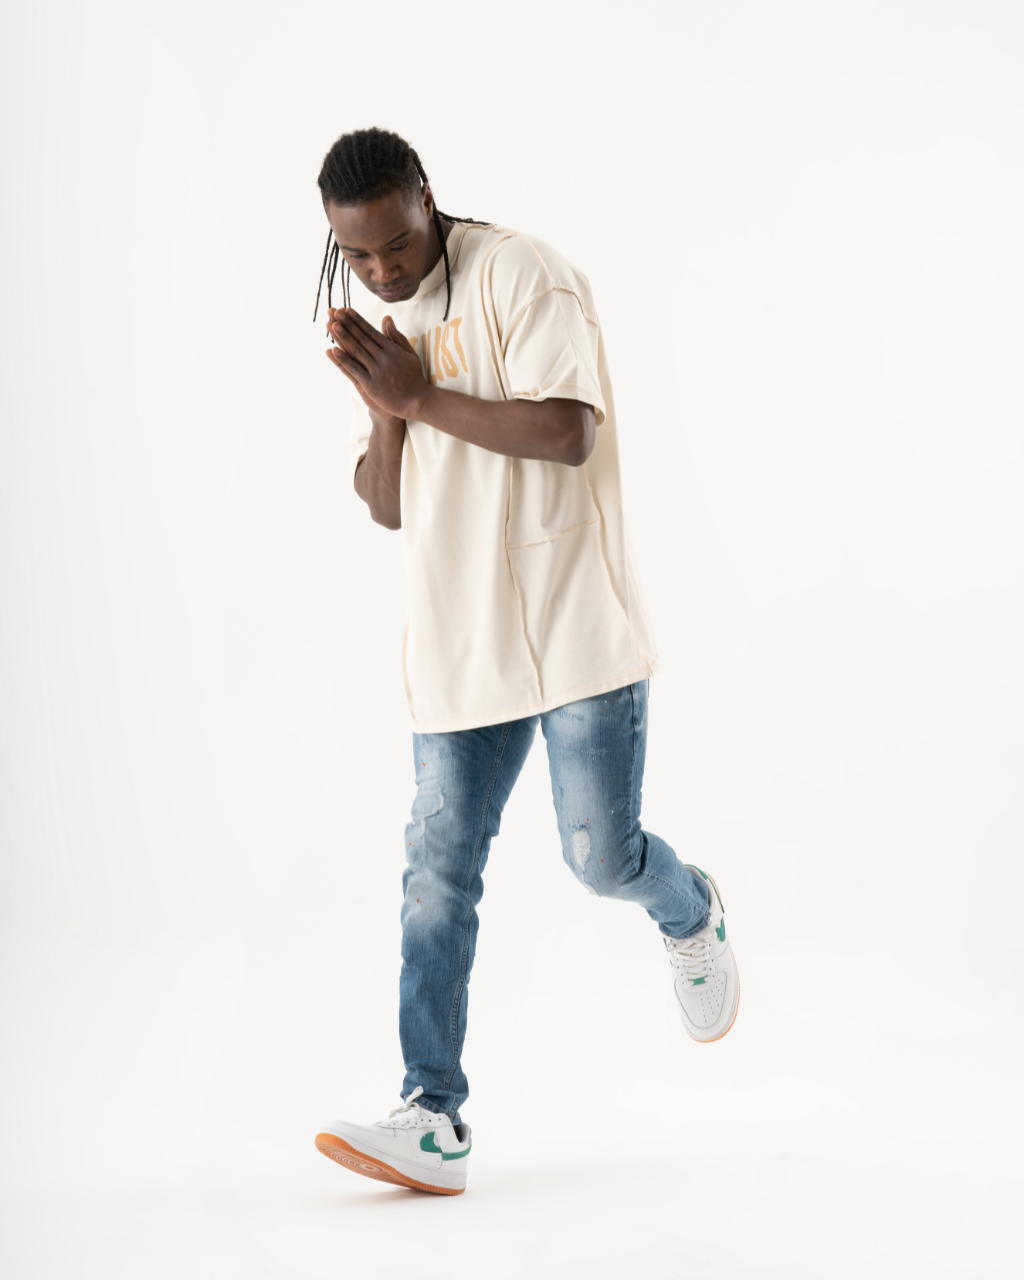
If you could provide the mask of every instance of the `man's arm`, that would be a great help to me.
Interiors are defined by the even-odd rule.
[[[373,425],[367,451],[357,466],[354,479],[354,487],[357,494],[368,506],[373,520],[387,529],[398,530],[401,526],[400,484],[402,457],[406,425],[404,419],[383,415],[371,407],[370,414]]]
[[[559,462],[573,467],[582,465],[592,453],[596,438],[596,421],[593,407],[571,399],[553,398],[538,402],[518,400],[491,401],[424,384],[409,416],[465,441],[509,457]]]
[[[581,466],[591,454],[596,438],[596,420],[593,407],[575,400],[554,398],[543,401],[491,401],[431,386],[425,380],[419,358],[389,316],[385,318],[383,333],[376,330],[352,309],[332,309],[328,326],[337,345],[326,354],[348,376],[368,404],[373,403],[382,416],[392,415],[391,421],[419,420],[469,443],[506,456],[557,462],[572,466]]]

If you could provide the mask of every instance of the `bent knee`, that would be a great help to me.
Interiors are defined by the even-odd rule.
[[[593,893],[599,896],[622,896],[622,889],[635,879],[640,851],[638,844],[627,839],[603,839],[588,823],[573,826],[570,830],[566,859],[577,878]]]

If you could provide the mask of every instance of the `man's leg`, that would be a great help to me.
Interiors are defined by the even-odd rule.
[[[704,880],[683,864],[665,841],[641,828],[640,814],[646,743],[648,686],[646,681],[566,705],[540,716],[547,745],[553,792],[564,859],[577,878],[594,894],[635,902],[643,906],[665,935],[676,938],[690,937],[705,928],[709,919],[709,893]]]
[[[474,957],[478,925],[477,906],[483,894],[482,876],[492,838],[498,833],[501,814],[535,737],[537,717],[486,728],[413,737],[418,788],[406,837],[407,868],[404,874],[402,965],[400,984],[400,1038],[407,1071],[402,1091],[403,1097],[422,1086],[421,1105],[448,1115],[455,1124],[469,1089],[460,1061],[466,1031],[467,987]]]

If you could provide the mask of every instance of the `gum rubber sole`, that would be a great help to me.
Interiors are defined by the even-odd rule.
[[[408,1177],[381,1160],[358,1150],[336,1135],[322,1132],[316,1136],[315,1145],[319,1151],[351,1171],[374,1179],[431,1193],[445,1195],[459,1195],[464,1193],[465,1188],[452,1188],[433,1185]]]

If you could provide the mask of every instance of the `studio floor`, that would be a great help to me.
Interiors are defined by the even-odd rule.
[[[702,1116],[701,1098],[664,1100],[674,1128],[660,1132],[654,1124],[632,1131],[613,1110],[590,1104],[559,1132],[541,1138],[508,1124],[477,1144],[468,1193],[461,1197],[431,1197],[361,1179],[322,1160],[308,1141],[281,1148],[243,1133],[225,1134],[190,1168],[165,1166],[160,1131],[138,1152],[135,1184],[112,1191],[72,1184],[12,1194],[4,1203],[5,1275],[12,1277],[312,1277],[325,1275],[543,1277],[828,1276],[1012,1277],[1021,1274],[1014,1224],[1020,1207],[1008,1152],[1019,1147],[1020,1116],[1007,1116],[976,1097],[931,1097],[916,1108],[839,1108],[772,1124],[742,1125]],[[688,1106],[693,1119],[678,1123]]]
[[[0,1272],[12,1280],[290,1277],[616,1277],[965,1277],[980,1280],[1021,1275],[1019,1159],[1023,1127],[1015,1022],[995,1008],[976,1011],[973,1031],[955,1026],[966,1005],[868,957],[804,956],[811,972],[800,991],[771,992],[786,959],[747,945],[740,1018],[718,1046],[693,1046],[675,1021],[657,947],[647,948],[645,922],[623,916],[623,938],[606,934],[607,964],[623,976],[588,998],[586,973],[569,965],[587,937],[558,931],[536,942],[537,964],[514,1001],[484,962],[471,1069],[478,1087],[465,1112],[475,1130],[469,1189],[460,1197],[433,1197],[364,1179],[323,1158],[312,1145],[317,1126],[334,1112],[368,1122],[391,1106],[391,1060],[372,1051],[374,1007],[353,996],[346,1017],[326,1020],[318,1012],[323,992],[302,978],[327,970],[324,940],[290,938],[249,957],[239,979],[209,945],[88,956],[22,948],[24,1001],[6,1000],[7,1024],[24,1053],[9,1055],[5,1095],[7,1172]],[[200,974],[213,1002],[196,1004]],[[48,991],[47,1017],[32,1014]],[[899,998],[917,1010],[900,1017]]]

